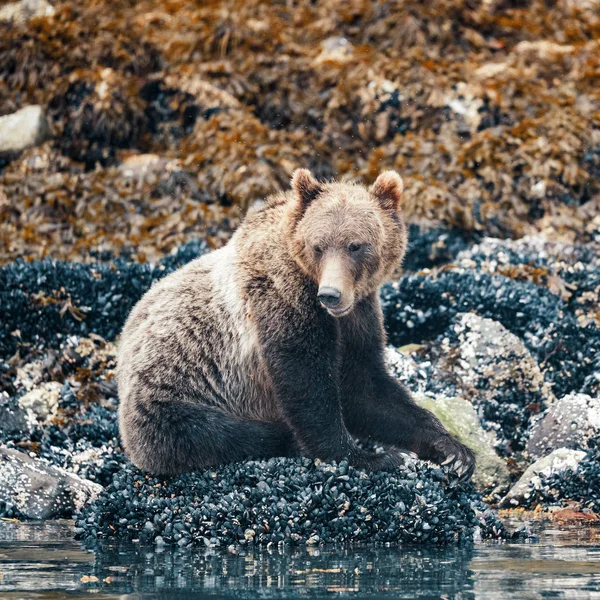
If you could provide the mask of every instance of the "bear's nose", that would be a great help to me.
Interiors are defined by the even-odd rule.
[[[318,299],[325,307],[332,308],[336,307],[340,303],[341,297],[341,293],[338,289],[331,287],[321,287],[318,291]]]

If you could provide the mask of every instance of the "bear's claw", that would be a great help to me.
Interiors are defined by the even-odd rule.
[[[450,436],[446,436],[435,444],[435,455],[432,459],[443,467],[448,467],[448,471],[454,471],[461,481],[470,479],[475,469],[475,458],[473,452],[466,446],[462,444]]]

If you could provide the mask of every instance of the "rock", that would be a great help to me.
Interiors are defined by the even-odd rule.
[[[67,517],[82,509],[85,504],[96,498],[103,488],[97,484],[80,478],[41,459],[34,458],[22,452],[4,447],[0,447],[0,502],[17,511],[19,515],[32,519],[43,519]]]
[[[169,161],[156,154],[136,154],[125,158],[119,167],[119,170],[124,177],[139,179],[143,179],[147,175],[163,170]]]
[[[15,434],[21,433],[28,430],[28,418],[27,411],[21,407],[15,399],[8,396],[5,391],[0,394],[0,440],[5,440]]]
[[[49,132],[48,124],[42,107],[37,105],[33,105],[25,107],[14,113],[0,117],[0,156],[5,155],[15,154],[29,147],[38,145],[44,141],[47,137]]]
[[[518,506],[522,501],[526,501],[534,490],[540,490],[543,484],[542,479],[547,479],[553,475],[559,474],[569,470],[576,471],[580,462],[585,458],[586,452],[564,448],[558,448],[548,455],[529,466],[522,476],[503,499],[500,504],[501,507],[511,507]]]
[[[451,433],[460,441],[472,449],[476,456],[476,467],[473,478],[475,484],[482,489],[507,485],[510,477],[508,469],[504,461],[494,452],[494,437],[492,433],[484,431],[474,408],[470,401],[457,397],[449,397],[439,396],[434,399],[426,396],[416,396],[415,400],[419,405],[435,414]]]
[[[524,447],[527,431],[531,417],[537,414],[554,400],[550,387],[545,381],[539,366],[521,340],[498,322],[472,313],[457,314],[447,336],[443,339],[440,355],[440,368],[451,373],[464,389],[466,397],[473,398],[473,402],[478,406],[484,423],[497,431],[499,439],[513,451]]]
[[[315,60],[315,65],[320,65],[324,63],[339,63],[343,64],[352,61],[354,56],[354,50],[352,45],[346,38],[337,36],[328,38],[322,43],[322,49],[320,54]]]
[[[587,449],[589,439],[600,434],[600,398],[593,398],[585,394],[574,393],[560,399],[554,403],[543,417],[535,423],[531,430],[527,448],[530,455],[537,458],[544,456],[558,448]]]
[[[18,24],[23,24],[32,18],[37,17],[49,17],[55,15],[55,10],[53,6],[45,0],[23,0],[7,4],[0,8],[0,22],[8,22]]]
[[[447,92],[444,98],[444,102],[454,114],[455,119],[457,123],[458,132],[463,134],[476,131],[480,124],[482,119],[482,109],[484,103],[480,95],[480,91],[478,87],[464,82],[459,82],[452,90]]]
[[[35,388],[28,392],[18,400],[19,406],[27,412],[29,417],[29,421],[32,426],[38,424],[49,424],[57,414],[59,402],[60,392],[62,385],[57,382],[47,382]]]
[[[514,48],[514,52],[519,55],[527,55],[544,60],[552,60],[563,55],[572,54],[577,48],[573,45],[563,45],[547,40],[538,40],[534,41],[520,41]]]

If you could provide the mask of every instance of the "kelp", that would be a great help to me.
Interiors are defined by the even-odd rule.
[[[371,2],[360,0],[269,2],[260,0],[162,1],[56,0],[54,17],[34,19],[24,25],[0,24],[0,115],[34,102],[45,106],[54,137],[46,144],[0,166],[0,261],[51,256],[84,261],[92,252],[120,252],[127,244],[139,247],[138,258],[158,257],[189,237],[224,228],[211,243],[219,245],[252,202],[285,187],[295,166],[307,166],[321,177],[372,181],[383,168],[396,168],[405,179],[407,209],[413,219],[501,237],[518,237],[541,230],[572,242],[589,240],[598,234],[600,185],[600,8],[592,2],[493,1]]]

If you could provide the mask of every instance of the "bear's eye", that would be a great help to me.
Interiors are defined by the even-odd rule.
[[[321,246],[315,245],[313,248],[315,254],[319,255],[323,253],[323,250]]]
[[[348,248],[351,253],[356,253],[363,249],[364,245],[363,244],[355,243],[351,243],[348,247]]]

